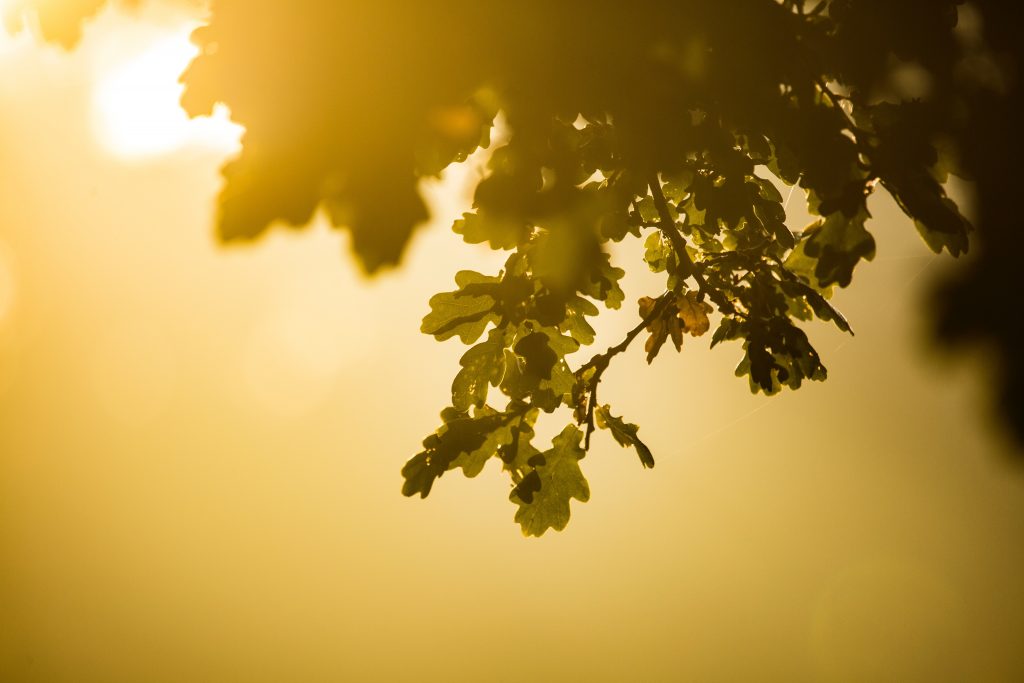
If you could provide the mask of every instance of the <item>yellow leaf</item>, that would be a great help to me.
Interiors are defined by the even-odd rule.
[[[641,317],[645,318],[652,313],[657,302],[653,298],[644,296],[638,300],[639,310]]]
[[[683,322],[684,330],[694,336],[701,336],[710,330],[710,321],[707,314],[713,311],[711,306],[705,302],[699,301],[695,292],[687,292],[677,297],[678,318]]]

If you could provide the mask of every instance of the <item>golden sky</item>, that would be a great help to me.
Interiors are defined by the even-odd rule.
[[[176,106],[176,78],[192,54],[186,37],[197,18],[153,5],[138,16],[102,14],[73,53],[37,46],[29,36],[0,37],[0,681],[16,683],[419,681],[1012,681],[1024,679],[1023,482],[985,406],[984,357],[955,364],[928,347],[921,301],[946,262],[932,256],[890,200],[879,193],[871,203],[879,254],[836,299],[858,333],[850,340],[820,323],[809,330],[830,372],[829,381],[767,399],[731,375],[740,349],[689,339],[681,356],[665,353],[649,369],[636,348],[609,370],[601,395],[640,427],[659,464],[650,472],[601,433],[583,465],[593,494],[564,532],[526,540],[513,523],[506,482],[492,463],[476,481],[449,472],[426,501],[401,497],[400,467],[436,425],[461,348],[418,333],[429,294],[449,289],[456,269],[497,270],[502,257],[463,243],[447,229],[478,169],[462,166],[428,189],[436,220],[418,233],[403,268],[367,283],[358,276],[342,236],[320,221],[300,233],[280,230],[258,245],[226,249],[215,244],[212,225],[220,164],[237,149],[238,130],[221,110],[214,118],[189,122]],[[633,307],[598,319],[599,345],[615,342],[635,323]],[[651,292],[645,272],[627,280],[627,301]],[[643,271],[637,244],[615,255]]]

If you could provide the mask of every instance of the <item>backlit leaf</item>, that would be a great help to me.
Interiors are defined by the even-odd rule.
[[[509,497],[518,507],[514,520],[521,525],[524,536],[541,536],[549,529],[560,530],[565,528],[570,518],[570,500],[575,499],[585,503],[589,499],[590,493],[588,484],[579,467],[579,461],[585,454],[581,447],[583,433],[573,425],[568,425],[553,441],[553,447],[539,456],[534,456],[536,464],[524,480],[527,484],[520,484]]]
[[[611,414],[609,404],[597,408],[595,414],[597,427],[609,430],[616,442],[623,447],[634,447],[644,468],[654,468],[655,462],[650,449],[637,437],[638,425],[627,423],[620,417],[616,417]]]
[[[499,317],[495,311],[497,303],[496,297],[500,280],[471,271],[461,271],[456,274],[456,283],[460,289],[435,295],[430,300],[431,312],[422,320],[421,331],[433,335],[439,340],[444,340],[457,335],[462,342],[468,344],[477,340],[483,333],[489,323],[498,321]]]

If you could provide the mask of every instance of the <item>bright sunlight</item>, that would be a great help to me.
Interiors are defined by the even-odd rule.
[[[115,66],[99,78],[93,94],[94,120],[99,140],[111,151],[120,156],[130,158],[148,157],[167,154],[191,144],[196,144],[229,152],[237,146],[241,128],[230,122],[227,108],[218,106],[212,117],[189,118],[179,104],[184,87],[178,80],[198,51],[188,39],[194,26],[190,23]]]

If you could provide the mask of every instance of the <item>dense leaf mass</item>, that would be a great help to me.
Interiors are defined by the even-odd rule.
[[[305,225],[319,207],[351,236],[352,251],[368,274],[398,262],[415,225],[427,217],[416,183],[489,144],[494,119],[500,111],[509,134],[490,154],[488,172],[476,187],[473,205],[453,226],[463,240],[510,252],[499,273],[457,272],[454,291],[433,296],[421,330],[441,340],[457,337],[467,345],[439,429],[403,470],[405,494],[427,496],[437,478],[454,468],[474,477],[492,457],[510,474],[517,520],[528,535],[566,526],[570,500],[590,497],[579,464],[598,425],[653,467],[653,456],[631,425],[597,402],[598,385],[611,360],[643,334],[650,363],[669,341],[679,351],[686,334],[739,343],[744,351],[736,371],[767,395],[826,377],[826,368],[800,325],[816,316],[850,333],[850,325],[828,301],[833,287],[850,285],[857,265],[875,255],[867,199],[879,185],[892,195],[934,252],[965,253],[971,227],[943,188],[951,172],[977,181],[982,255],[942,299],[947,335],[996,339],[1013,382],[1023,381],[1020,303],[1005,308],[997,293],[1020,291],[1008,259],[1019,258],[1021,236],[1011,169],[1019,164],[1020,135],[1008,136],[1020,96],[1012,66],[1020,63],[1015,4],[982,1],[966,7],[956,0],[686,0],[481,2],[476,0],[350,2],[213,0],[209,23],[194,34],[202,52],[185,75],[184,105],[197,115],[224,101],[246,129],[242,153],[225,167],[218,228],[224,241],[257,239],[274,223]],[[606,245],[626,239],[643,239],[647,267],[664,276],[664,289],[639,300],[639,323],[621,342],[574,368],[569,356],[596,340],[589,318],[624,304],[621,264],[612,264]],[[544,453],[532,446],[534,420],[564,408],[571,422]],[[780,185],[798,185],[815,222],[801,230],[789,224]],[[911,94],[893,74],[909,64],[925,89]],[[1006,391],[1008,412],[1024,426],[1019,389]],[[981,29],[962,25],[980,9]]]

